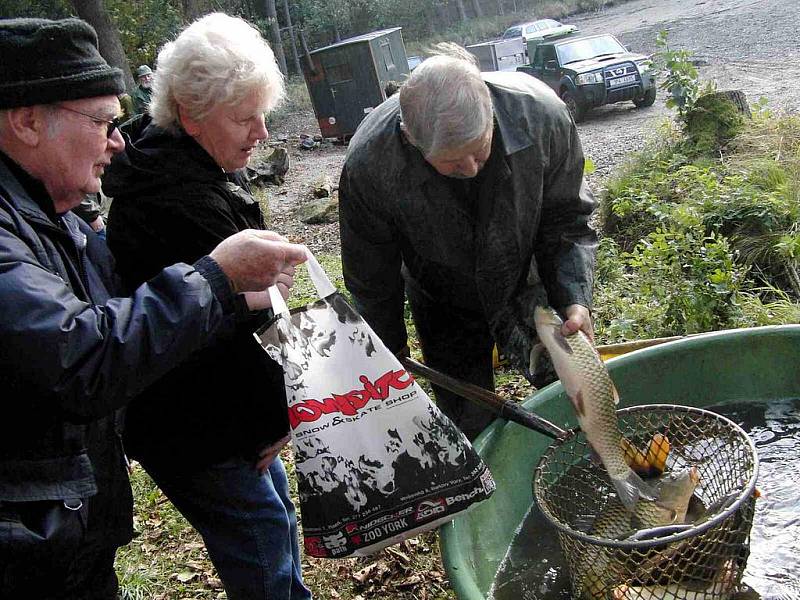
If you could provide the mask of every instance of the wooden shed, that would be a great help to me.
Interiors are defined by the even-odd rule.
[[[311,51],[303,62],[304,76],[322,135],[326,137],[348,139],[366,115],[386,99],[385,87],[388,82],[402,82],[409,74],[408,63],[400,27],[377,31],[346,39],[326,47]]]

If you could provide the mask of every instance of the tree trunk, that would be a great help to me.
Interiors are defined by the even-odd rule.
[[[468,19],[463,0],[456,0],[457,10],[458,8],[459,17],[462,22],[466,22]]]
[[[282,42],[275,3],[275,0],[265,0],[265,10],[272,40],[272,48],[275,54],[281,72],[286,75],[288,71]]]
[[[93,26],[97,33],[100,53],[110,65],[121,69],[122,71],[126,88],[130,91],[134,89],[135,84],[128,61],[117,30],[103,4],[103,0],[71,0],[74,8],[79,17]]]
[[[497,0],[498,14],[498,15],[503,16],[504,14],[504,9],[502,0]]]
[[[483,17],[483,12],[482,8],[480,4],[480,0],[472,0],[472,4],[476,17],[480,18]]]
[[[436,22],[433,28],[437,30],[447,28],[451,22],[449,10],[440,2],[442,1],[438,1],[434,3],[433,7],[436,17]]]
[[[204,13],[204,5],[203,0],[181,0],[181,6],[184,17],[186,21],[191,22],[195,20]]]
[[[285,20],[291,45],[293,59],[295,70],[297,75],[301,75],[302,73],[295,36],[294,30],[289,9],[288,0],[283,0],[282,4],[284,13]]]

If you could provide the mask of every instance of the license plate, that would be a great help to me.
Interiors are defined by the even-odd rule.
[[[636,75],[628,75],[618,78],[609,80],[609,87],[614,87],[634,82],[636,79]]]

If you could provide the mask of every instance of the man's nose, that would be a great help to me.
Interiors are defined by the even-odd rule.
[[[459,170],[460,174],[469,177],[473,177],[477,175],[481,166],[474,156],[470,155],[461,160],[458,165]]]
[[[124,139],[119,129],[115,128],[112,133],[108,138],[108,146],[111,151],[115,154],[120,152],[124,150],[125,146]]]

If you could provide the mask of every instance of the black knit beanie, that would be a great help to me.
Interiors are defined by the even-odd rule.
[[[119,94],[125,91],[121,69],[110,67],[98,51],[96,31],[87,23],[75,18],[54,21],[43,19],[20,19],[0,20],[0,109],[37,105],[84,98]]]

